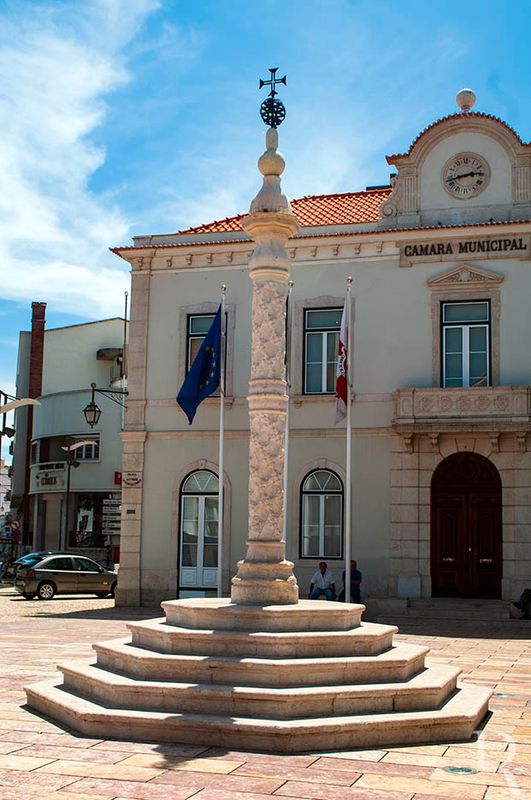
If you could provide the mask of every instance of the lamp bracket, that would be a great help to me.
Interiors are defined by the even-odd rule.
[[[100,394],[106,397],[123,408],[125,408],[125,398],[128,394],[128,390],[112,389],[106,390],[97,388],[96,383],[91,383],[92,394],[92,398],[91,402],[94,402],[95,394]]]

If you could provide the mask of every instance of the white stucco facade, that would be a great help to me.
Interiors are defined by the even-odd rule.
[[[28,482],[28,526],[32,536],[28,545],[36,549],[81,548],[88,554],[102,561],[119,542],[119,527],[109,536],[102,529],[102,504],[104,499],[120,497],[122,407],[98,395],[96,399],[102,411],[98,424],[92,429],[86,424],[82,409],[91,401],[91,383],[102,389],[122,388],[120,376],[124,337],[124,320],[115,318],[45,331],[42,372],[42,394],[34,411]],[[26,455],[25,448],[26,410],[19,409],[15,422],[17,430],[14,449],[14,501],[22,510],[25,485]],[[22,395],[27,384],[31,332],[21,332],[20,339],[17,389]],[[74,451],[76,464],[70,468],[70,484],[67,517],[68,466],[64,448],[85,441],[96,443]]]
[[[319,562],[324,557],[339,581],[343,561],[327,556],[304,557],[301,542],[302,486],[313,470],[330,470],[345,482],[345,425],[334,426],[334,394],[304,391],[306,311],[343,307],[346,277],[353,276],[352,343],[354,401],[352,411],[352,517],[351,548],[363,575],[363,595],[430,597],[444,592],[444,576],[458,569],[448,543],[454,534],[434,513],[436,488],[445,498],[488,496],[494,510],[489,518],[455,517],[459,537],[467,537],[466,524],[476,525],[476,564],[459,567],[464,581],[480,564],[497,571],[485,584],[469,582],[452,591],[457,596],[517,597],[531,576],[531,390],[529,352],[531,321],[527,306],[531,284],[531,151],[505,123],[485,114],[461,113],[437,122],[420,135],[405,155],[387,157],[398,171],[376,221],[327,225],[326,213],[318,224],[303,227],[288,243],[293,288],[290,339],[290,435],[287,510],[287,558],[293,562],[302,597]],[[245,553],[248,512],[249,421],[247,399],[250,365],[252,287],[248,267],[254,244],[242,230],[215,230],[136,238],[133,246],[115,249],[132,267],[132,305],[129,354],[129,399],[123,445],[122,553],[117,603],[150,604],[191,589],[180,581],[183,481],[197,469],[217,473],[219,401],[212,397],[202,403],[191,427],[174,400],[186,373],[187,322],[191,316],[216,312],[221,283],[227,286],[227,375],[223,581],[227,593],[236,563]],[[448,350],[442,335],[444,307],[480,303],[488,310],[486,376],[472,385],[446,385],[442,366]],[[490,178],[467,197],[452,197],[444,184],[445,165],[459,154],[476,153]],[[484,465],[493,483],[474,486],[472,475],[464,495],[449,477],[447,488],[433,482],[436,468],[460,452],[454,463]],[[491,554],[481,551],[482,525],[494,525]],[[501,486],[501,505],[495,509],[497,475]],[[434,547],[443,553],[438,567]],[[211,590],[198,582],[197,592]]]

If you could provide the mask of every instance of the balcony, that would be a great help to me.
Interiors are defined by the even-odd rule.
[[[531,421],[531,386],[499,386],[498,387],[444,388],[429,388],[399,389],[393,395],[395,407],[393,425],[398,432],[438,432],[442,433],[457,430],[481,429],[494,432],[528,432]]]
[[[66,484],[66,464],[63,460],[56,462],[48,462],[35,464],[31,466],[30,475],[30,493],[39,492],[46,492],[63,491]]]

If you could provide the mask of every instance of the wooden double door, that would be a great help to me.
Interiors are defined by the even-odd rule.
[[[436,597],[456,597],[501,598],[502,558],[502,505],[501,480],[495,467],[488,459],[473,453],[457,453],[444,460],[435,471],[432,481],[431,514],[431,547],[432,595]]]

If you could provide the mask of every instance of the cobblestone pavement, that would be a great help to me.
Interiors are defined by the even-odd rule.
[[[194,746],[96,740],[79,737],[25,709],[24,685],[54,675],[57,661],[91,655],[91,643],[127,634],[126,621],[160,615],[158,609],[114,609],[113,601],[84,598],[57,598],[50,602],[26,601],[7,588],[0,590],[1,647],[0,700],[0,799],[5,800],[187,800],[259,800],[271,796],[325,800],[434,800],[438,798],[462,800],[531,800],[531,623],[506,621],[480,624],[411,620],[397,638],[431,647],[431,662],[457,664],[463,669],[464,679],[493,687],[496,693],[491,702],[492,715],[473,743],[401,747],[296,756],[272,756]],[[446,768],[464,766],[478,771],[470,774],[445,772]]]

